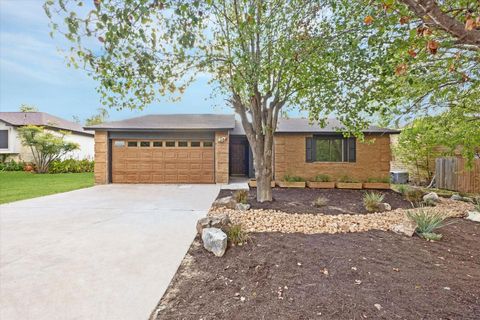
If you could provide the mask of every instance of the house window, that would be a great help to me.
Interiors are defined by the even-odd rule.
[[[306,138],[306,162],[356,162],[356,143],[355,138],[345,138],[340,135],[333,135],[329,136],[317,136]]]
[[[213,142],[211,141],[204,141],[203,143],[203,147],[213,147]]]
[[[140,147],[150,147],[150,142],[148,141],[141,141],[140,143]]]
[[[125,141],[114,141],[114,146],[117,147],[124,147],[125,145]]]
[[[136,141],[128,141],[127,146],[130,147],[136,147],[138,146],[138,142]]]
[[[166,147],[175,147],[175,141],[166,141],[165,144]]]
[[[0,149],[8,149],[8,130],[0,130]]]
[[[162,141],[154,141],[153,143],[153,147],[162,147],[163,145]]]
[[[200,147],[200,141],[191,141],[191,142],[190,146],[193,147]]]
[[[178,147],[188,147],[188,142],[186,141],[178,141]]]

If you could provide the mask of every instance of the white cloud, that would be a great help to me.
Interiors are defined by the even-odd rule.
[[[2,21],[21,21],[28,22],[28,25],[32,26],[35,25],[41,25],[46,26],[48,22],[47,18],[42,7],[44,2],[45,1],[39,0],[0,0],[0,17]]]

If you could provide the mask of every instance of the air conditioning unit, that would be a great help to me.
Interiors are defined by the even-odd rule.
[[[409,179],[409,175],[407,171],[396,170],[390,172],[391,183],[396,184],[404,184],[408,183]]]

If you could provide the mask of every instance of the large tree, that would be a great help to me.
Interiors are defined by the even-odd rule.
[[[178,97],[199,72],[208,72],[219,94],[226,97],[231,106],[240,117],[252,150],[257,181],[257,201],[268,201],[273,198],[271,193],[273,138],[279,116],[283,110],[297,107],[309,111],[312,119],[321,121],[334,111],[350,133],[359,135],[379,105],[367,103],[371,98],[376,80],[370,76],[370,66],[378,66],[382,56],[373,52],[364,43],[363,19],[352,21],[348,15],[335,15],[336,10],[350,11],[350,1],[266,0],[169,1],[153,0],[133,0],[120,2],[113,0],[94,0],[91,8],[85,9],[83,1],[47,0],[45,8],[54,32],[61,33],[74,44],[69,52],[70,65],[85,67],[98,82],[103,104],[116,108],[141,108],[164,96]]]
[[[365,5],[354,14],[340,10],[338,14],[357,21],[363,15],[368,45],[371,50],[380,54],[384,57],[383,61],[372,74],[377,79],[376,92],[373,101],[381,106],[384,111],[384,115],[396,120],[404,121],[419,115],[443,113],[443,119],[450,118],[452,124],[456,121],[453,116],[469,117],[478,123],[480,121],[480,3],[476,0],[462,0],[440,1],[424,0],[374,1],[358,0],[354,2]]]
[[[477,151],[476,147],[480,136],[480,48],[478,42],[480,27],[480,2],[473,0],[432,1],[428,0],[386,0],[382,1],[354,0],[349,5],[335,8],[333,16],[336,24],[355,25],[360,19],[364,22],[358,33],[363,40],[362,44],[373,54],[383,57],[367,67],[374,85],[372,94],[368,95],[369,102],[378,106],[385,125],[394,124],[401,126],[419,117],[441,115],[434,120],[442,124],[437,134],[459,144],[458,148],[470,163]]]

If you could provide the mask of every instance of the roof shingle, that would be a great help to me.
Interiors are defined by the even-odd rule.
[[[86,132],[80,124],[57,117],[44,112],[0,112],[0,120],[4,122],[13,126],[19,126],[32,125],[49,127],[57,129],[70,131],[87,135],[94,135],[90,132]]]
[[[108,122],[97,125],[85,127],[88,129],[99,129],[132,130],[179,130],[232,129],[235,127],[235,119],[234,115],[214,114],[156,114],[154,115],[147,115],[119,121]]]

